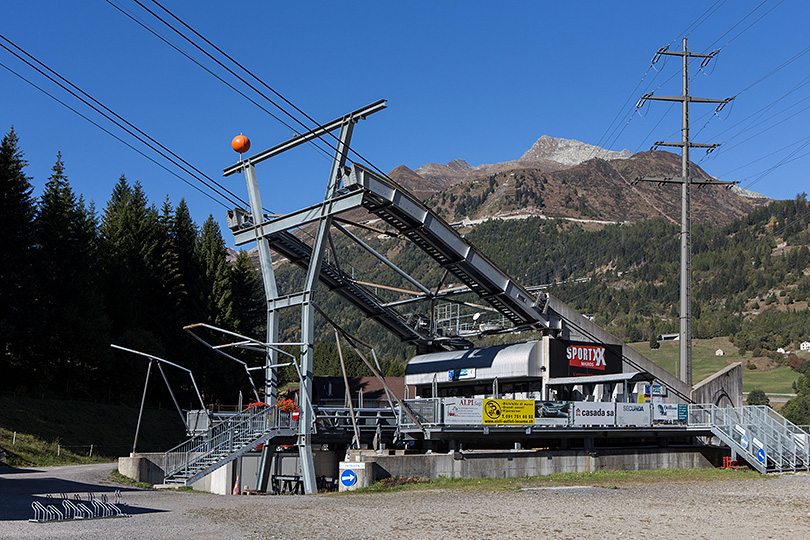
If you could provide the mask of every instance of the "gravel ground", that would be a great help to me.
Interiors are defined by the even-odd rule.
[[[111,493],[119,487],[105,482],[113,464],[18,470],[0,467],[0,538],[119,539],[303,539],[443,539],[622,538],[791,539],[810,539],[810,475],[804,473],[751,480],[635,485],[612,489],[589,487],[530,488],[508,492],[465,492],[436,490],[364,495],[278,496],[235,497],[183,492],[147,491],[121,487],[125,510],[133,517],[40,524],[26,521],[33,516],[30,504],[48,494]]]

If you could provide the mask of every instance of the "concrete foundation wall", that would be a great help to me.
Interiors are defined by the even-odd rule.
[[[435,478],[442,476],[450,478],[498,478],[540,476],[568,472],[593,472],[601,470],[647,470],[671,468],[695,468],[719,466],[727,450],[711,447],[690,447],[686,448],[625,448],[586,450],[536,450],[472,451],[438,454],[379,455],[371,451],[351,451],[348,461],[361,461],[366,464],[362,485],[368,485],[389,476]],[[140,454],[119,459],[119,472],[138,481],[159,484],[163,482],[162,454]],[[194,489],[225,495],[231,494],[236,476],[236,462],[220,468],[193,484]],[[336,478],[338,465],[333,453],[322,451],[316,472],[322,476]],[[242,487],[249,485],[253,490],[258,467],[258,455],[247,457],[243,463]],[[290,465],[294,465],[295,456],[291,456]]]
[[[235,480],[234,467],[235,469],[235,461],[219,468],[195,482],[190,486],[195,490],[208,492],[221,495],[228,495],[232,494]]]
[[[631,449],[548,451],[527,450],[492,452],[472,452],[439,454],[387,456],[383,455],[364,455],[361,459],[366,462],[374,462],[375,481],[390,476],[436,478],[440,476],[451,478],[496,478],[538,476],[567,472],[590,472],[602,470],[642,470],[668,468],[690,468],[713,467],[719,464],[722,452],[714,449],[680,448],[647,448],[642,449]]]
[[[720,407],[729,407],[727,406],[739,407],[744,405],[742,395],[742,364],[738,362],[730,365],[707,378],[695,385],[691,393],[691,396],[694,403],[708,403],[716,405]]]
[[[152,484],[162,484],[164,480],[164,453],[139,453],[137,454],[132,454],[128,457],[120,457],[118,463],[118,469],[119,473],[140,482]]]

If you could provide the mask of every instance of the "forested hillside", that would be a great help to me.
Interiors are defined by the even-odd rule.
[[[487,253],[493,260],[526,284],[552,284],[549,290],[582,312],[593,314],[597,322],[629,341],[640,341],[654,334],[677,331],[679,276],[679,228],[661,219],[625,225],[612,225],[589,231],[582,225],[530,218],[525,220],[490,221],[476,227],[467,234],[467,239]],[[810,295],[810,205],[803,194],[794,200],[774,202],[727,226],[696,225],[693,229],[693,288],[694,330],[696,337],[735,336],[758,313],[763,318],[796,319],[791,313],[805,312]],[[781,333],[779,338],[759,336],[760,342],[740,334],[740,345],[749,350],[767,346],[773,350],[810,335],[809,320]]]
[[[626,341],[645,341],[662,333],[678,332],[679,228],[662,218],[627,224],[603,226],[531,217],[523,220],[491,220],[464,231],[468,240],[524,285],[548,285],[548,290],[583,313],[594,315],[596,322]],[[810,205],[803,194],[793,200],[773,202],[726,226],[700,224],[693,226],[693,330],[696,338],[729,336],[740,349],[758,353],[798,347],[800,341],[810,338],[810,249]],[[338,297],[320,291],[317,302],[331,313],[340,312],[340,322],[377,347],[384,357],[405,361],[414,351],[396,342],[374,323],[350,308],[341,309]],[[370,235],[366,241],[409,274],[424,282],[437,283],[442,273],[419,249],[400,240]],[[336,243],[343,272],[356,272],[369,282],[393,286],[404,286],[388,280],[385,270],[359,248],[336,237]],[[289,293],[301,285],[302,272],[286,263],[277,267],[277,277]],[[321,340],[335,340],[328,325],[319,326]],[[526,334],[499,339],[527,339]],[[427,318],[430,313],[423,311],[415,313]]]
[[[11,130],[0,147],[0,218],[4,229],[0,239],[0,330],[3,344],[0,389],[132,403],[138,399],[148,363],[144,359],[111,350],[111,342],[157,355],[192,369],[207,402],[235,403],[237,389],[247,390],[244,368],[207,350],[182,331],[182,326],[202,321],[260,339],[264,334],[264,299],[254,262],[243,252],[229,257],[224,237],[212,216],[200,226],[193,221],[185,201],[151,203],[139,184],[119,178],[102,210],[92,207],[70,188],[68,167],[58,155],[44,193],[35,200],[16,136]],[[462,230],[468,240],[524,285],[548,285],[548,290],[626,341],[640,341],[678,330],[678,227],[664,217],[610,225],[531,217],[508,220],[494,219]],[[780,346],[791,350],[810,337],[810,204],[803,193],[792,200],[772,202],[721,226],[698,220],[693,228],[694,332],[696,337],[729,336],[739,349],[774,355]],[[413,347],[399,343],[377,324],[320,287],[316,294],[317,306],[343,328],[374,346],[385,373],[402,374],[404,361],[414,354]],[[453,285],[422,251],[400,239],[358,231],[365,241],[412,276],[424,282]],[[355,243],[337,234],[326,256],[348,275],[356,274],[373,285],[404,286]],[[334,329],[318,316],[315,375],[339,375]],[[304,272],[288,263],[277,260],[276,273],[281,294],[299,291]],[[297,341],[300,316],[291,309],[283,314],[281,340]],[[357,357],[345,347],[350,375],[368,374]],[[500,177],[478,183],[490,196],[501,189]],[[189,387],[185,374],[169,372],[174,384]],[[430,318],[429,306],[424,305],[407,316]],[[282,381],[296,380],[293,368],[285,368]],[[263,362],[259,356],[241,355],[252,366]],[[502,335],[496,339],[525,340],[525,335]],[[575,167],[563,171],[572,187]],[[377,292],[384,299],[395,294],[381,287]],[[642,163],[615,161],[613,168]]]
[[[131,403],[141,394],[147,360],[112,351],[111,342],[162,357],[191,369],[210,401],[234,394],[233,381],[244,381],[244,373],[198,345],[181,330],[183,325],[202,321],[252,334],[264,321],[260,284],[249,258],[243,252],[229,265],[220,228],[211,216],[201,227],[193,222],[183,199],[174,206],[166,199],[159,208],[149,201],[138,183],[131,184],[122,176],[117,182],[104,209],[99,212],[71,189],[65,164],[58,155],[42,197],[34,201],[30,179],[24,174],[25,161],[13,130],[3,138],[0,152],[0,217],[2,221],[0,277],[0,326],[3,348],[0,360],[0,388],[17,392],[90,398],[113,402]],[[173,384],[188,382],[169,369]]]

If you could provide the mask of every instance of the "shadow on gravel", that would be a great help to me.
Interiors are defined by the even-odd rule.
[[[41,469],[17,468],[2,464],[0,464],[0,475],[7,475],[29,473],[36,473],[45,472]]]
[[[75,494],[79,494],[82,500],[88,500],[88,492],[100,498],[101,494],[107,494],[108,501],[115,502],[114,492],[120,489],[124,502],[126,502],[126,492],[141,491],[137,489],[111,485],[103,485],[78,482],[56,478],[0,478],[0,521],[12,521],[27,520],[33,516],[32,501],[37,500],[43,504],[57,504],[61,510],[62,493],[68,494],[71,499]],[[127,513],[134,514],[156,512],[163,512],[156,509],[133,508],[125,504],[121,509]],[[8,469],[3,468],[2,472],[5,477]],[[52,496],[53,500],[47,500],[48,493]],[[34,472],[30,470],[25,472]]]

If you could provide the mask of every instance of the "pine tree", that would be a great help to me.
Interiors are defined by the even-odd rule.
[[[234,326],[236,331],[241,334],[262,339],[266,326],[265,296],[262,282],[258,273],[246,251],[240,251],[238,254],[231,270],[231,279],[233,295],[234,315]]]
[[[225,245],[218,224],[210,214],[203,226],[198,239],[198,256],[204,270],[203,289],[203,298],[205,302],[205,317],[206,321],[217,326],[229,329],[233,328],[234,319],[233,306],[233,297],[230,280],[230,268],[227,262]]]
[[[138,181],[131,188],[123,175],[114,188],[111,198],[107,205],[99,228],[103,259],[106,302],[114,336],[119,336],[128,331],[143,330],[153,334],[160,325],[153,317],[162,295],[162,285],[160,281],[161,248],[161,231],[158,219],[158,211],[149,204]]]
[[[33,269],[35,204],[32,195],[33,188],[23,169],[27,164],[18,145],[18,138],[13,127],[0,143],[0,254],[0,342],[0,371],[3,375],[0,387],[19,389],[25,382],[21,365],[30,359],[30,336],[32,295],[30,276]]]
[[[200,282],[200,297],[203,307],[203,319],[196,322],[205,322],[226,330],[234,330],[234,306],[231,279],[231,270],[226,257],[226,248],[218,225],[212,216],[208,216],[200,231],[197,242],[197,257],[202,269],[202,278]],[[221,399],[232,403],[236,401],[235,390],[247,386],[246,372],[236,362],[228,361],[209,351],[198,356],[197,371],[201,373],[202,384],[214,395]],[[223,337],[218,335],[214,340]]]
[[[178,318],[183,325],[201,322],[203,317],[202,284],[203,268],[197,254],[197,241],[198,231],[197,226],[192,219],[186,201],[181,199],[174,211],[171,230],[172,246],[176,253],[177,268],[183,285],[178,307]]]
[[[57,159],[40,201],[36,222],[38,261],[36,279],[38,318],[36,343],[41,347],[42,361],[37,363],[38,379],[45,389],[63,395],[74,393],[89,395],[96,369],[107,355],[106,319],[103,315],[102,302],[96,287],[96,229],[95,216],[74,193],[66,177],[61,154],[57,154]]]

